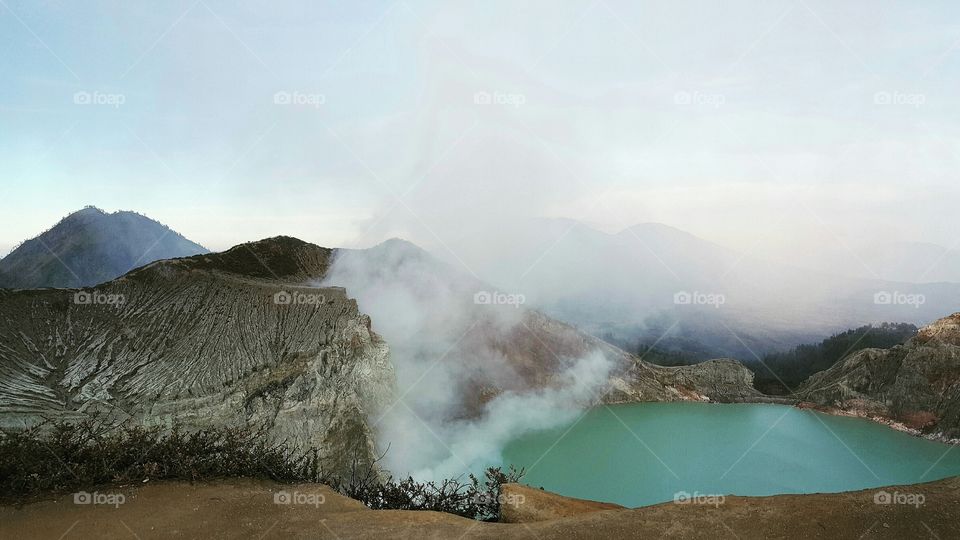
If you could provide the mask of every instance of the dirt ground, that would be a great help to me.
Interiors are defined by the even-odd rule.
[[[491,538],[574,539],[601,538],[739,538],[909,539],[913,538],[960,539],[960,476],[931,483],[836,494],[790,495],[767,497],[727,497],[722,501],[671,503],[637,509],[603,509],[609,507],[571,500],[569,511],[562,512],[563,499],[517,488],[525,497],[512,499],[512,504],[528,504],[522,523],[482,523],[435,512],[373,511],[320,485],[287,486],[266,482],[235,480],[202,484],[160,483],[121,488],[104,488],[77,499],[72,495],[15,508],[0,506],[0,539],[72,538],[188,538],[221,539],[260,538],[384,539],[393,538],[481,539]],[[877,497],[890,504],[877,504]]]

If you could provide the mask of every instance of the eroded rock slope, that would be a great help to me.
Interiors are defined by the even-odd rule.
[[[935,437],[951,439],[960,438],[960,313],[955,313],[919,330],[917,335],[904,344],[888,349],[864,349],[851,354],[827,370],[812,375],[797,392],[798,397],[821,406],[838,409],[843,412],[893,421]]]
[[[390,400],[395,382],[386,344],[371,328],[371,322],[342,289],[298,286],[309,276],[324,272],[330,251],[289,238],[277,238],[236,247],[224,253],[157,262],[94,289],[0,290],[0,422],[8,429],[35,424],[46,418],[77,418],[97,414],[115,421],[130,421],[146,425],[181,425],[194,428],[243,425],[265,430],[272,439],[300,447],[317,446],[331,467],[338,468],[354,456],[369,460],[374,446],[367,418]]]

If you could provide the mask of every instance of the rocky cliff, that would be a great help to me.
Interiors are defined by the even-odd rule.
[[[753,387],[753,373],[735,359],[716,359],[689,366],[667,367],[650,364],[638,359],[627,369],[612,378],[610,391],[604,400],[608,403],[663,401],[706,401],[723,403],[746,402],[793,402],[765,396]]]
[[[898,423],[907,428],[933,437],[952,439],[960,438],[960,313],[955,313],[919,330],[917,335],[904,344],[888,349],[865,349],[849,355],[829,369],[811,376],[797,392],[797,397],[821,407],[833,409],[841,413],[872,417],[883,421]]]
[[[0,291],[0,423],[9,428],[35,424],[46,418],[77,418],[96,414],[114,421],[128,421],[146,425],[180,424],[190,428],[232,425],[263,429],[273,441],[286,441],[297,447],[317,447],[328,466],[340,470],[354,455],[369,461],[374,445],[367,418],[392,397],[394,380],[386,343],[371,329],[371,322],[342,289],[302,287],[299,282],[324,270],[330,251],[285,237],[242,245],[224,253],[157,262],[94,289]]]

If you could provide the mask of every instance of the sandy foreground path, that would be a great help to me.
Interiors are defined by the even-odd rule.
[[[931,483],[837,494],[787,495],[768,497],[726,497],[721,504],[666,504],[630,510],[568,499],[528,488],[508,486],[508,493],[520,493],[525,507],[513,517],[527,521],[522,523],[483,523],[435,512],[375,511],[317,484],[291,486],[259,481],[235,480],[197,484],[173,482],[101,489],[77,503],[72,495],[15,508],[0,506],[0,539],[63,538],[146,539],[150,538],[261,539],[298,538],[344,539],[431,538],[443,539],[514,538],[542,539],[555,538],[752,538],[908,539],[913,538],[960,539],[960,476]],[[890,504],[876,503],[879,491],[887,494]]]

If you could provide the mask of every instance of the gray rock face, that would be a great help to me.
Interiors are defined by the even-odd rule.
[[[276,239],[237,247],[225,253],[157,263],[95,289],[0,291],[0,422],[9,429],[34,424],[45,418],[78,418],[93,415],[146,425],[181,425],[185,427],[244,426],[264,430],[273,441],[286,441],[297,448],[318,447],[327,467],[341,470],[350,459],[371,460],[374,446],[367,419],[392,398],[395,381],[386,343],[371,330],[371,322],[341,288],[308,288],[288,283],[304,275],[322,271],[329,251],[290,239]],[[253,265],[273,276],[258,277]]]
[[[934,436],[951,439],[960,437],[960,313],[956,313],[919,330],[916,336],[903,345],[887,349],[864,349],[848,356],[829,369],[811,376],[797,392],[798,397],[821,406],[835,408],[852,413],[887,419]]]
[[[689,366],[668,367],[653,365],[638,359],[632,367],[611,379],[611,389],[604,402],[611,403],[663,401],[706,401],[722,403],[772,401],[753,387],[753,373],[736,360],[730,359],[716,359]]]

